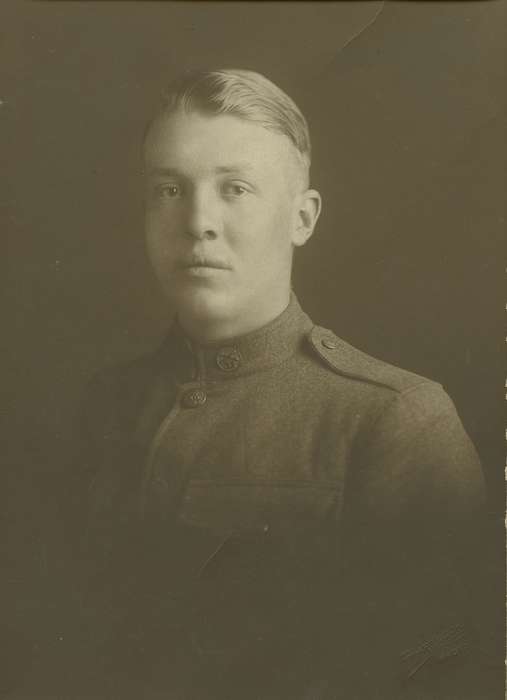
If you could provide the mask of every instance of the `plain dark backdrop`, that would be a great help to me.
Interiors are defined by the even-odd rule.
[[[263,72],[293,96],[309,119],[314,145],[313,185],[323,193],[324,211],[315,236],[297,255],[293,284],[304,307],[315,320],[371,354],[442,382],[451,395],[482,457],[493,508],[503,514],[503,286],[504,104],[504,58],[505,6],[504,2],[216,3],[53,2],[1,3],[2,228],[7,254],[2,255],[4,380],[2,391],[4,474],[6,480],[7,580],[13,591],[51,574],[55,566],[52,538],[60,526],[53,499],[64,495],[63,474],[73,466],[69,454],[71,426],[86,381],[96,369],[134,356],[157,345],[169,324],[169,315],[144,256],[139,147],[142,130],[165,83],[182,69],[197,66],[246,67]],[[15,618],[37,618],[37,601],[29,597],[13,607]]]

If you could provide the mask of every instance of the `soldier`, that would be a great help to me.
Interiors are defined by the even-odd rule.
[[[273,700],[308,698],[355,700],[485,698],[493,686],[481,668],[473,587],[474,539],[484,499],[481,467],[449,397],[439,384],[368,356],[309,320],[291,288],[292,253],[312,236],[322,206],[319,193],[309,187],[310,141],[306,120],[292,100],[265,77],[245,69],[189,73],[172,85],[145,134],[146,228],[148,255],[175,316],[165,341],[153,354],[101,374],[93,380],[83,412],[89,501],[86,545],[82,551],[85,617],[97,654],[84,656],[90,673],[78,696],[121,698]]]

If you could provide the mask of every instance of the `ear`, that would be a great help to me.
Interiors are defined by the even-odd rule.
[[[293,231],[292,239],[292,243],[297,247],[304,245],[313,233],[316,224],[321,211],[322,202],[321,197],[317,190],[309,189],[299,195],[297,203],[296,224]]]

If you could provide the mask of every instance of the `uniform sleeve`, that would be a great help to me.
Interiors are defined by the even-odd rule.
[[[72,525],[76,538],[81,539],[85,536],[95,511],[107,510],[108,505],[107,500],[114,497],[114,490],[130,473],[133,463],[137,463],[140,458],[134,449],[132,438],[135,426],[135,419],[140,390],[135,372],[129,373],[129,367],[120,366],[106,369],[94,375],[85,387],[78,411],[75,429],[75,441],[74,458],[69,477],[69,491],[72,496],[73,512],[69,514],[69,521]],[[102,480],[100,492],[95,487],[98,480]]]
[[[89,568],[83,558],[83,537],[87,522],[90,485],[99,466],[100,458],[100,437],[97,442],[97,428],[105,425],[104,418],[109,411],[103,378],[97,376],[87,386],[83,393],[83,397],[75,411],[64,473],[55,507],[60,527],[57,544],[58,563],[53,567],[53,577],[50,583],[50,602],[51,622],[48,628],[58,630],[58,636],[46,635],[38,641],[35,665],[26,679],[27,684],[19,698],[33,697],[62,698],[92,697],[86,690],[87,677],[99,665],[92,653],[96,645],[97,631],[102,628],[92,620],[91,607],[87,601],[87,590],[90,578]]]
[[[384,520],[394,522],[399,518],[422,517],[426,527],[429,523],[427,518],[448,515],[450,525],[484,507],[485,499],[484,483],[481,466],[475,449],[463,427],[452,402],[440,385],[429,382],[403,393],[396,395],[382,407],[369,426],[360,449],[359,463],[354,477],[362,491],[362,502],[369,512]]]
[[[89,381],[83,391],[81,399],[77,408],[74,423],[72,457],[68,466],[66,502],[66,524],[68,531],[69,546],[72,552],[81,543],[86,529],[89,514],[91,486],[104,461],[105,450],[111,430],[111,382],[102,374],[96,374]]]
[[[481,640],[486,633],[481,602],[484,586],[481,576],[485,566],[482,558],[485,529],[485,492],[482,471],[477,454],[463,427],[452,402],[439,385],[428,382],[404,392],[391,395],[364,431],[346,484],[343,546],[344,558],[344,597],[348,602],[343,620],[346,629],[349,660],[347,672],[365,697],[394,698],[425,700],[470,700],[477,698],[499,698],[499,677],[489,672],[482,657]]]
[[[50,660],[52,680],[51,697],[98,697],[98,691],[94,684],[103,682],[104,666],[111,662],[111,650],[106,645],[123,619],[123,609],[127,606],[125,587],[116,586],[107,568],[108,546],[112,529],[107,502],[114,497],[115,480],[113,469],[128,469],[123,452],[130,453],[123,436],[129,426],[127,411],[132,411],[132,402],[127,400],[121,371],[114,368],[94,375],[84,389],[76,415],[72,458],[69,462],[64,507],[65,538],[67,543],[65,555],[65,594],[59,604],[65,607],[65,625],[66,655],[63,659],[59,649]],[[98,482],[102,488],[95,488]]]

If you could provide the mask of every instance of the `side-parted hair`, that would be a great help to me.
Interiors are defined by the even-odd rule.
[[[305,117],[292,99],[269,79],[254,71],[240,69],[195,70],[187,72],[168,85],[163,95],[160,114],[169,114],[179,109],[202,112],[215,115],[229,114],[260,125],[269,130],[286,136],[293,143],[308,179],[308,175],[311,159],[311,145],[308,126]]]

